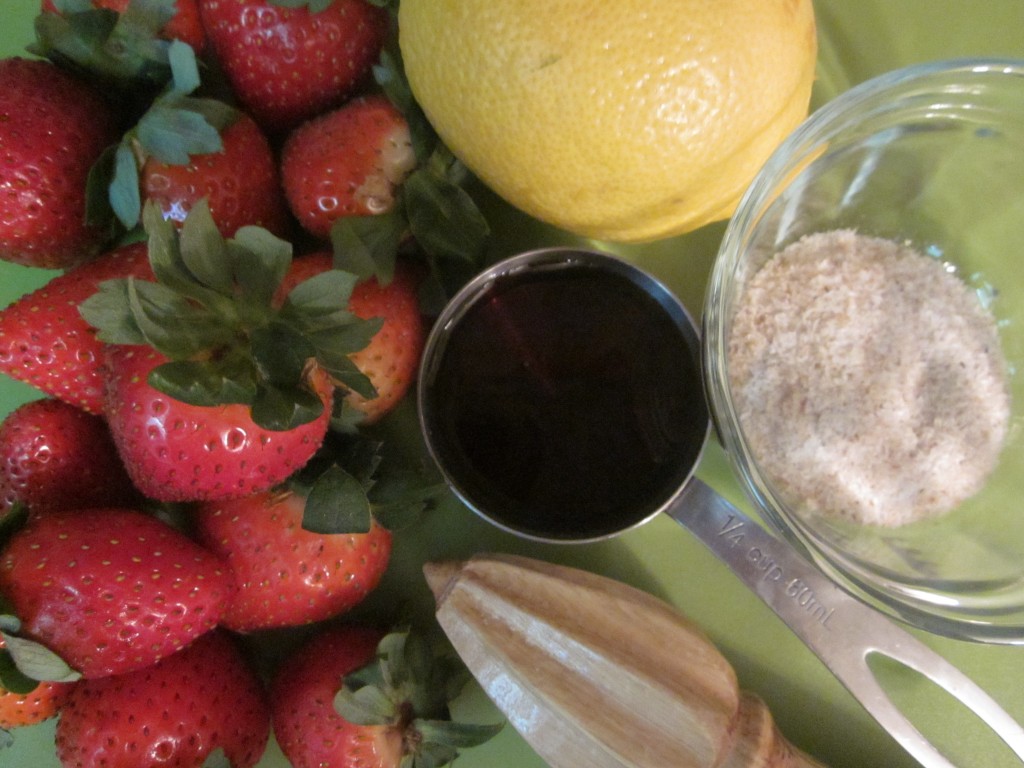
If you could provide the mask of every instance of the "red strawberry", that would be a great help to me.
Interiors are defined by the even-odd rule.
[[[173,18],[161,29],[161,36],[166,39],[178,39],[192,46],[198,54],[205,47],[205,33],[202,26],[195,0],[174,0],[175,12]],[[91,7],[113,10],[118,13],[124,13],[133,0],[91,0]],[[58,13],[54,0],[42,0],[41,7],[42,12]]]
[[[23,693],[8,690],[0,683],[0,729],[10,729],[39,723],[56,716],[66,701],[74,684],[68,683],[38,682],[32,690]],[[6,646],[0,637],[0,650]]]
[[[349,301],[349,309],[357,316],[363,318],[384,318],[383,326],[366,347],[352,354],[351,358],[361,372],[369,378],[376,391],[376,397],[366,398],[354,391],[346,394],[346,402],[363,415],[365,424],[376,422],[396,406],[414,383],[425,338],[425,330],[417,296],[419,277],[416,271],[407,265],[399,264],[390,283],[383,286],[375,278],[358,283]]]
[[[454,671],[429,664],[430,652],[415,635],[395,632],[387,635],[361,626],[339,626],[321,631],[283,663],[276,674],[271,690],[272,724],[279,745],[293,768],[397,768],[401,765],[417,765],[410,757],[418,752],[430,757],[429,765],[442,766],[457,758],[457,748],[483,743],[498,731],[498,727],[449,724],[447,697],[459,689],[449,678]],[[351,694],[358,686],[359,669],[375,661],[381,667],[382,723],[356,726],[354,717],[345,718]],[[420,722],[429,721],[429,730],[419,731]],[[340,689],[344,691],[337,705],[334,700]]]
[[[113,345],[106,349],[107,377],[106,416],[118,450],[133,482],[149,498],[170,502],[243,497],[271,488],[303,466],[320,446],[328,427],[333,386],[322,372],[315,376],[317,396],[324,405],[318,418],[289,430],[262,429],[254,422],[247,405],[200,406],[182,402],[152,387],[147,381],[150,372],[168,359],[150,347]]]
[[[108,103],[89,85],[46,61],[11,58],[0,60],[0,142],[5,159],[0,168],[0,259],[43,268],[65,268],[82,262],[98,253],[108,232],[85,224],[86,181],[90,169],[105,148],[118,139],[117,125]]]
[[[105,354],[107,389],[104,411],[120,454],[133,481],[146,496],[163,501],[190,501],[240,497],[265,490],[285,479],[312,457],[327,431],[335,385],[373,391],[348,356],[368,343],[378,324],[361,320],[346,310],[355,276],[329,268],[298,284],[282,299],[278,289],[292,267],[291,245],[256,227],[243,228],[228,242],[219,233],[203,200],[191,210],[180,232],[150,203],[143,217],[150,234],[149,253],[158,282],[111,280],[80,307],[84,317],[101,331],[98,338],[110,345]]]
[[[23,404],[8,415],[0,426],[0,520],[17,503],[25,504],[33,513],[47,510],[107,506],[128,506],[138,502],[138,496],[122,465],[105,421],[99,416],[90,414],[57,399],[42,399]]]
[[[145,243],[137,243],[116,250],[55,277],[39,289],[23,296],[0,312],[0,372],[31,385],[47,394],[95,414],[102,413],[104,386],[100,369],[103,345],[96,339],[96,332],[79,314],[78,305],[96,292],[100,283],[110,279],[131,276],[153,280]]]
[[[355,391],[347,392],[345,403],[356,411],[360,423],[367,425],[377,421],[389,412],[400,402],[415,380],[426,332],[418,298],[421,271],[407,260],[396,263],[392,278],[385,286],[376,278],[365,279],[357,283],[349,299],[348,308],[357,317],[384,321],[381,327],[366,346],[350,355],[350,359],[376,389],[374,397],[367,397]],[[328,252],[316,252],[297,259],[289,276],[282,285],[282,291],[288,290],[293,283],[329,268],[333,258]]]
[[[78,683],[64,708],[56,732],[56,751],[61,764],[69,768],[139,768],[143,766],[175,766],[179,768],[200,768],[218,748],[233,768],[248,768],[258,763],[269,738],[269,714],[263,687],[231,637],[217,630],[197,639],[192,645],[148,668],[129,673]]]
[[[360,757],[365,767],[397,765],[402,751],[400,735],[381,728],[360,728],[343,719],[333,708],[333,701],[344,676],[363,667],[374,659],[377,646],[385,633],[372,628],[355,625],[322,631],[298,650],[278,669],[271,692],[273,729],[279,745],[293,767],[340,768],[345,765],[360,766]]]
[[[287,234],[289,218],[279,178],[276,159],[266,138],[255,122],[243,113],[222,132],[223,151],[192,155],[188,165],[169,164],[152,157],[145,162],[141,172],[142,198],[157,202],[165,217],[181,223],[198,199],[206,198],[212,215],[222,233],[230,238],[243,225],[259,225],[280,236]]]
[[[363,600],[377,585],[389,562],[392,535],[374,520],[367,533],[318,534],[302,529],[305,499],[295,492],[258,494],[244,499],[200,505],[196,519],[200,540],[227,563],[235,579],[236,592],[222,620],[222,625],[236,631],[245,632],[276,627],[296,626],[326,619],[341,614]]]
[[[386,11],[363,0],[334,0],[321,10],[300,6],[290,7],[267,0],[199,0],[200,11],[210,45],[240,101],[260,124],[274,132],[286,130],[315,115],[339,105],[363,80],[378,57],[388,30],[389,17]]]
[[[408,125],[400,112],[383,95],[353,99],[334,111],[310,120],[293,131],[285,143],[282,154],[281,171],[287,199],[293,213],[306,230],[321,238],[329,238],[332,222],[341,217],[378,214],[390,210],[394,204],[396,189],[416,165]]]
[[[0,557],[0,592],[8,599],[20,621],[23,635],[49,648],[86,679],[142,669],[180,649],[216,625],[229,600],[232,588],[229,574],[218,559],[182,534],[154,517],[127,509],[93,509],[52,512],[34,517],[11,538]]]

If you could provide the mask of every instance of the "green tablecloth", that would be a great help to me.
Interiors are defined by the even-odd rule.
[[[429,616],[431,602],[418,570],[423,559],[459,556],[483,550],[518,552],[586,567],[632,583],[674,603],[705,629],[737,670],[742,685],[764,697],[788,739],[835,768],[893,768],[916,765],[876,724],[787,629],[698,543],[665,517],[610,543],[565,548],[526,544],[495,531],[452,502],[400,538],[389,575],[368,611],[409,598],[423,617]],[[1019,0],[817,0],[820,52],[815,107],[847,87],[890,69],[918,61],[976,55],[1024,56],[1024,3]],[[895,698],[934,742],[943,747],[958,764],[994,768],[1019,764],[1002,744],[932,685],[905,670],[886,670],[884,676]],[[696,315],[700,311],[706,278],[724,227],[715,225],[684,237],[646,246],[612,249],[644,266],[669,285]],[[1024,720],[1024,648],[981,646],[921,635],[925,641],[968,673],[1020,720]],[[573,239],[510,211],[485,193],[482,197],[496,225],[495,251],[502,254]],[[495,740],[463,755],[460,768],[542,768],[544,764],[509,727]],[[52,723],[20,731],[14,748],[0,753],[0,765],[21,768],[55,768]],[[31,38],[31,22],[38,0],[5,0],[0,42],[4,55],[17,55]],[[742,503],[741,494],[717,445],[710,445],[700,474],[732,500]],[[42,274],[9,265],[0,265],[0,306],[42,281]],[[3,379],[0,383],[0,410],[37,396],[28,388]],[[496,715],[478,690],[470,690],[459,704],[469,715],[489,719]],[[416,432],[414,415],[407,410],[393,421],[399,438]],[[260,768],[286,768],[286,762],[272,743]]]

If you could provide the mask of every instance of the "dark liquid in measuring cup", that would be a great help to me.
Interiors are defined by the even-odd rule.
[[[702,393],[695,333],[685,334],[671,313],[628,276],[596,268],[579,266],[509,274],[496,281],[464,311],[427,378],[420,399],[437,456],[457,492],[482,514],[513,530],[546,539],[598,538],[646,519],[684,483],[701,453],[707,430],[707,412]]]

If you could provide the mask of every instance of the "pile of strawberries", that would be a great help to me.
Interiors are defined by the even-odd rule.
[[[494,729],[444,724],[457,667],[428,665],[432,654],[414,634],[335,622],[376,587],[389,562],[394,534],[385,519],[429,504],[435,491],[391,475],[371,431],[404,398],[415,377],[430,310],[477,269],[488,227],[461,186],[464,171],[432,133],[406,87],[394,52],[395,7],[361,0],[42,0],[34,45],[23,56],[0,61],[0,259],[56,272],[44,286],[0,311],[0,371],[39,389],[41,397],[14,410],[0,426],[0,750],[14,728],[60,714],[55,748],[63,766],[252,766],[259,761],[272,731],[293,766],[443,765]],[[240,637],[295,626],[318,630],[278,671],[254,671]]]

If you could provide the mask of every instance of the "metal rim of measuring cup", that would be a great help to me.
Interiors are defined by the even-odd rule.
[[[616,256],[598,250],[570,247],[550,247],[523,252],[497,262],[478,274],[452,297],[435,322],[426,340],[421,360],[417,392],[417,408],[421,432],[428,452],[449,488],[466,507],[493,526],[523,539],[552,544],[586,544],[613,538],[648,522],[666,510],[685,488],[699,464],[712,428],[703,383],[701,364],[701,343],[699,327],[686,308],[668,288],[648,272]],[[495,283],[517,275],[580,268],[599,270],[627,279],[656,301],[684,337],[697,369],[706,418],[700,445],[692,464],[664,500],[653,508],[630,517],[623,525],[596,535],[567,537],[545,536],[515,527],[493,516],[474,499],[450,471],[438,447],[438,439],[433,424],[434,417],[428,395],[429,385],[442,361],[445,346],[460,322],[479,299],[488,294]]]

